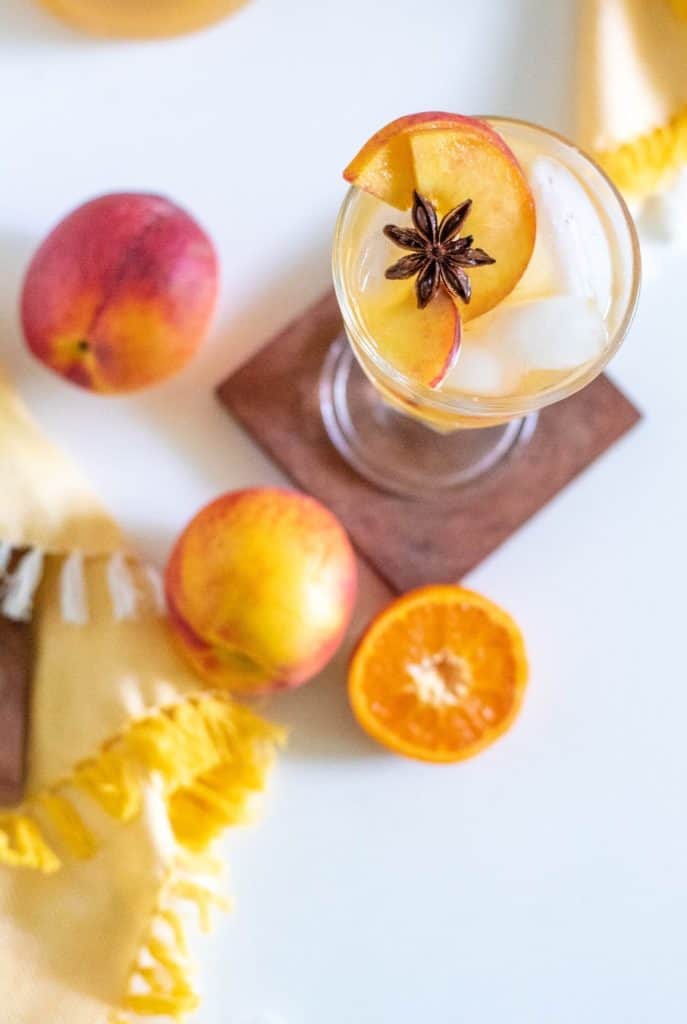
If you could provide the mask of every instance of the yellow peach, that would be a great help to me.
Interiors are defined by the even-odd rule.
[[[227,16],[244,4],[247,0],[155,0],[151,3],[144,0],[41,0],[45,7],[58,16],[85,31],[100,35],[127,38],[147,38],[171,36],[194,31],[212,24]]]
[[[241,693],[255,693],[295,687],[309,680],[331,659],[342,640],[349,623],[355,599],[357,576],[355,555],[345,532],[334,515],[312,497],[275,488],[255,488],[225,494],[201,510],[186,528],[175,545],[166,569],[165,586],[171,627],[183,654],[206,683]]]

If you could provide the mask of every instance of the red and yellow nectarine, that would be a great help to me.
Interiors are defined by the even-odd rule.
[[[211,239],[188,213],[163,197],[138,193],[119,193],[96,198],[70,213],[49,235],[33,257],[25,277],[21,305],[22,320],[26,341],[33,354],[50,368],[75,384],[102,393],[126,392],[146,387],[178,371],[194,354],[208,330],[218,291],[218,262]]]
[[[171,627],[182,653],[207,684],[247,694],[295,687],[307,681],[329,662],[343,638],[353,610],[357,580],[357,562],[346,533],[334,515],[312,497],[275,488],[254,488],[226,494],[202,509],[188,525],[174,547],[166,570],[165,585]]]

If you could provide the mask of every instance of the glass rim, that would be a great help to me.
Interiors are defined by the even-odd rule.
[[[508,416],[525,415],[571,396],[588,385],[600,375],[622,345],[636,312],[641,280],[641,250],[635,222],[624,198],[610,177],[588,153],[562,134],[524,119],[492,115],[479,115],[476,119],[496,125],[503,124],[530,129],[548,136],[575,153],[595,170],[608,187],[617,204],[629,236],[631,257],[631,281],[624,311],[619,323],[600,356],[584,372],[560,383],[550,385],[528,395],[504,396],[472,395],[441,392],[408,378],[381,356],[372,336],[355,314],[349,301],[339,253],[346,217],[360,190],[352,184],[343,199],[336,221],[332,254],[332,274],[335,293],[347,333],[355,352],[356,344],[390,387],[397,393],[415,402],[419,399],[424,407],[445,413],[487,418],[501,415]]]

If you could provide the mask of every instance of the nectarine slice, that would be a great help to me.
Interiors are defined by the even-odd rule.
[[[536,218],[534,201],[526,179],[515,157],[502,142],[497,146],[492,140],[493,132],[475,122],[471,125],[413,133],[410,138],[418,191],[433,203],[440,217],[466,199],[472,200],[466,231],[474,237],[475,244],[492,256],[495,262],[470,275],[472,295],[469,303],[460,307],[463,320],[469,320],[492,308],[510,293],[524,273],[533,251],[536,233]]]
[[[409,133],[414,119],[410,116],[400,118],[384,127],[369,139],[343,172],[344,178],[362,190],[401,210],[407,210],[411,206],[415,183],[413,158],[409,142]]]
[[[414,286],[409,280],[391,282],[381,291],[367,297],[361,306],[364,319],[380,353],[390,364],[407,378],[433,388],[440,384],[455,362],[459,349],[461,334],[461,320],[457,307],[444,291],[439,291],[429,305],[423,309],[418,308]]]
[[[514,160],[514,156],[500,135],[485,123],[463,115],[444,112],[431,111],[402,116],[389,123],[372,136],[344,170],[343,176],[350,183],[401,210],[407,210],[412,206],[413,191],[417,186],[413,154],[410,142],[412,135],[421,131],[450,130],[480,132],[485,139],[500,148]]]

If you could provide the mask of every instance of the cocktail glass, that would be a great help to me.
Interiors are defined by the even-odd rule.
[[[520,284],[495,310],[472,321],[465,335],[498,313],[485,350],[472,343],[472,363],[489,355],[498,375],[500,359],[513,361],[505,335],[501,345],[497,336],[502,322],[520,338],[522,370],[519,378],[509,362],[510,385],[492,388],[461,382],[461,360],[465,355],[466,338],[456,367],[438,387],[430,387],[404,376],[384,357],[361,312],[367,282],[389,257],[388,244],[380,230],[371,233],[369,224],[381,224],[380,217],[398,223],[398,212],[352,185],[344,199],[337,222],[333,251],[333,280],[346,332],[332,344],[320,381],[320,407],[330,439],[347,462],[378,487],[413,499],[438,500],[489,472],[503,460],[514,456],[535,430],[538,410],[569,397],[593,381],[617,352],[633,319],[640,283],[640,253],[633,220],[622,197],[603,171],[575,145],[554,132],[517,119],[484,118],[506,141],[526,169],[538,156],[550,159],[570,173],[593,204],[600,228],[581,238],[577,226],[562,213],[562,227],[571,262],[565,272],[539,295],[529,267]],[[572,283],[564,277],[578,256],[591,268],[607,266],[608,302],[601,312],[605,329],[602,342],[595,348],[584,335],[584,320],[570,322],[578,307],[566,300],[584,297],[584,287],[596,287],[582,277]],[[537,209],[538,234],[532,261],[546,262],[546,254],[537,256],[540,236],[558,212]],[[536,317],[531,337],[525,337],[529,315]],[[518,307],[519,327],[512,328],[512,308]],[[536,349],[546,349],[546,357],[536,360]],[[523,293],[529,306],[523,321]]]

